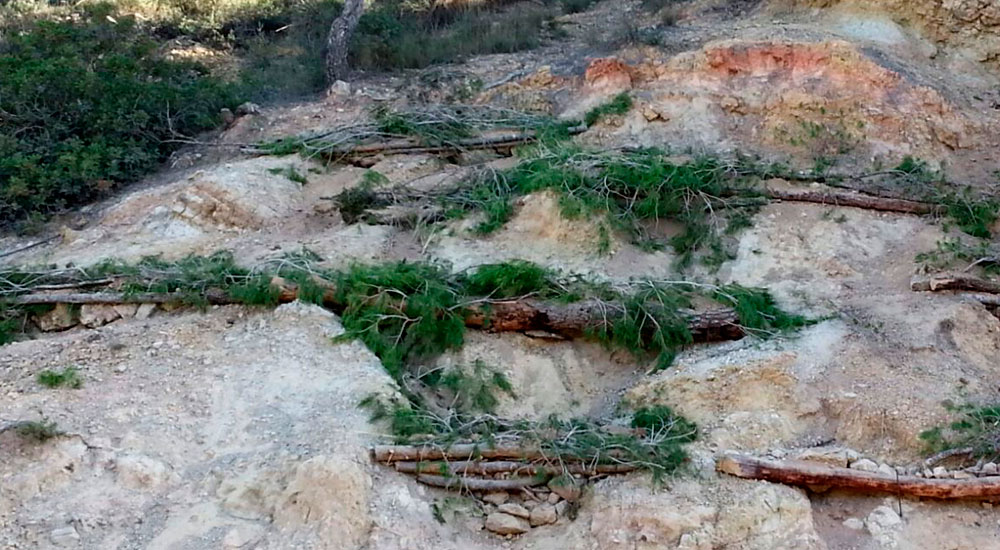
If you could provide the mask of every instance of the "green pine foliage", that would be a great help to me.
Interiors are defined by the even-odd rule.
[[[987,461],[994,461],[1000,458],[1000,404],[979,405],[970,405],[949,407],[955,418],[950,424],[932,428],[921,433],[920,438],[926,443],[928,452],[932,453],[955,449],[970,449],[969,456],[973,458],[981,458]]]

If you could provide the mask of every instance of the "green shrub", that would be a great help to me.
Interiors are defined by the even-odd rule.
[[[48,388],[54,388],[65,387],[73,389],[78,389],[82,387],[83,381],[76,368],[68,367],[60,371],[56,371],[47,369],[38,373],[37,380],[40,384]]]
[[[35,214],[46,214],[90,201],[103,191],[135,179],[154,168],[178,146],[172,139],[217,126],[220,108],[235,105],[237,98],[225,84],[207,75],[206,70],[196,64],[165,60],[156,51],[157,45],[143,34],[132,18],[107,19],[107,12],[94,10],[77,21],[38,21],[20,33],[10,33],[0,47],[0,198],[0,224]]]
[[[921,433],[920,438],[926,443],[928,452],[937,452],[955,449],[966,449],[969,456],[982,458],[989,461],[996,460],[1000,455],[1000,405],[993,404],[984,406],[966,405],[948,408],[957,416],[949,425],[936,427]]]

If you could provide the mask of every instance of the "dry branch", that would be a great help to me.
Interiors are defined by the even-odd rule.
[[[875,493],[887,493],[901,496],[940,499],[989,498],[1000,497],[1000,477],[955,480],[922,478],[825,466],[817,463],[804,461],[781,461],[761,459],[744,455],[728,454],[718,460],[716,466],[718,471],[742,478],[762,480],[803,487],[825,487]]]
[[[1000,282],[993,281],[974,277],[966,275],[954,275],[940,275],[926,279],[916,279],[911,282],[911,290],[916,291],[947,291],[951,290],[976,292],[990,294],[1000,294]]]
[[[335,147],[319,151],[323,156],[337,160],[348,159],[354,159],[382,154],[433,154],[449,152],[459,152],[467,150],[490,149],[509,149],[538,139],[538,133],[534,131],[510,131],[459,139],[435,145],[422,144],[411,139],[401,139],[378,143]],[[569,127],[568,132],[572,135],[580,133],[586,130],[586,126]]]
[[[375,446],[372,450],[372,457],[376,462],[385,463],[392,463],[404,461],[417,462],[449,460],[466,460],[481,459],[504,460],[539,461],[554,461],[556,456],[538,449],[513,446],[501,446],[493,447],[477,444],[455,444],[448,447],[429,446],[383,445]],[[563,462],[574,463],[586,462],[591,459],[584,457],[576,457],[560,455],[558,459]],[[605,453],[610,458],[615,458],[615,453]]]
[[[459,477],[448,477],[437,475],[420,474],[416,478],[419,482],[436,487],[473,491],[512,491],[545,484],[549,479],[543,476],[505,479],[486,479]]]
[[[424,473],[447,473],[451,475],[493,475],[499,473],[512,473],[530,475],[559,475],[566,473],[593,476],[605,474],[615,474],[632,472],[638,469],[637,465],[627,464],[601,464],[595,465],[573,462],[561,465],[545,464],[534,464],[525,462],[509,461],[485,461],[467,460],[465,461],[447,461],[419,462],[413,461],[395,462],[395,469],[400,472],[417,474]]]

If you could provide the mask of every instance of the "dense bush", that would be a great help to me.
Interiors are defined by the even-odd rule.
[[[194,63],[167,60],[157,53],[157,45],[138,28],[133,18],[112,18],[107,11],[93,10],[63,21],[37,21],[5,36],[0,43],[0,225],[25,217],[42,215],[91,200],[102,191],[134,179],[155,167],[178,145],[171,139],[217,126],[220,108],[233,105],[237,99],[231,87],[208,75],[206,69]]]

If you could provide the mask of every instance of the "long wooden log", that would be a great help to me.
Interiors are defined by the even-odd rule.
[[[616,305],[593,301],[562,304],[525,299],[499,302],[471,304],[467,306],[465,324],[471,328],[495,332],[545,331],[569,338],[576,338],[586,335],[588,331],[599,328]],[[97,292],[93,293],[38,293],[10,297],[4,300],[10,305],[75,304],[91,304],[180,303],[190,299],[190,295],[178,293],[130,293]],[[702,343],[740,339],[745,335],[736,312],[730,308],[700,313],[692,313],[687,316],[687,323],[694,342]],[[288,303],[298,298],[298,288],[294,283],[276,277],[271,282],[278,290],[278,303]],[[341,311],[345,305],[338,302],[333,284],[323,279],[315,278],[316,284],[324,289],[324,305],[334,311]],[[201,296],[208,303],[218,305],[239,303],[220,289],[211,289]]]
[[[421,474],[478,475],[484,476],[493,475],[500,473],[510,473],[530,475],[559,475],[566,473],[593,476],[605,474],[617,474],[635,471],[637,466],[630,464],[601,464],[595,465],[573,462],[561,465],[555,464],[536,464],[513,461],[488,461],[466,460],[464,461],[437,461],[427,462],[405,461],[395,462],[394,466],[397,471],[406,473]]]
[[[929,278],[921,279],[914,279],[911,283],[911,290],[916,291],[947,291],[951,290],[976,292],[988,294],[1000,294],[1000,282],[959,274],[951,274],[949,275],[940,275]]]
[[[727,454],[717,460],[716,467],[718,471],[741,478],[762,480],[803,487],[826,487],[873,493],[883,493],[911,497],[941,499],[1000,498],[1000,477],[964,479],[932,479],[832,467],[808,461],[776,461],[735,454]]]
[[[445,476],[421,474],[416,477],[417,481],[432,486],[455,490],[482,491],[511,491],[545,484],[548,480],[548,476],[538,476],[504,479],[489,479],[471,478],[459,476]]]
[[[599,328],[616,315],[615,305],[592,300],[568,304],[558,304],[527,299],[521,300],[498,302],[470,307],[466,322],[466,326],[496,332],[541,330],[569,338],[577,338],[592,330]],[[713,311],[689,315],[688,326],[695,342],[709,342],[741,339],[745,334],[736,312],[731,309],[720,309]]]
[[[933,204],[902,199],[883,197],[854,192],[829,190],[827,191],[775,189],[769,188],[763,192],[769,199],[796,202],[803,202],[848,207],[852,207],[870,210],[920,215],[930,214],[940,210],[938,206]]]

